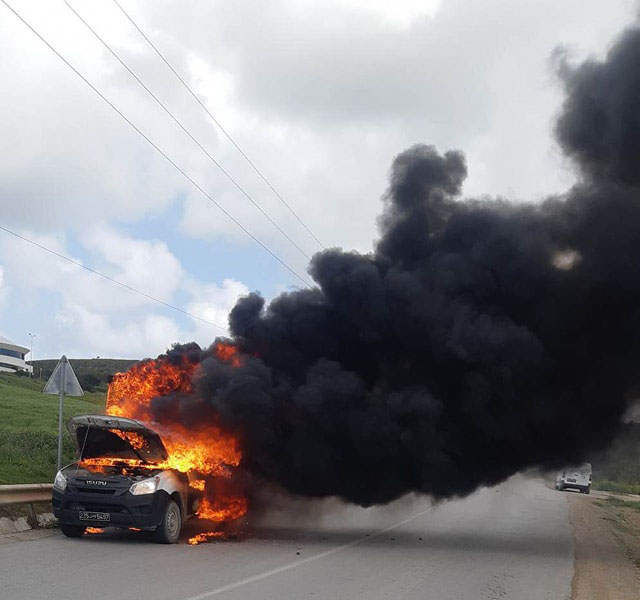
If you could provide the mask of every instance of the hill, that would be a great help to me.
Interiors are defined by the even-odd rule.
[[[92,359],[71,359],[69,360],[83,390],[92,392],[97,391],[106,392],[110,376],[118,372],[126,371],[138,361],[129,359],[108,359],[94,358]],[[33,360],[34,372],[35,377],[45,382],[49,378],[59,359],[53,359],[51,360]]]
[[[56,469],[58,418],[58,396],[41,393],[45,382],[9,373],[0,373],[0,484],[21,483],[36,483],[53,481]],[[64,417],[65,421],[73,415],[104,412],[106,399],[106,391],[86,392],[84,397],[68,397],[65,401]],[[65,429],[63,451],[63,463],[67,464],[73,461],[74,449],[69,435]],[[76,368],[75,360],[72,367]]]

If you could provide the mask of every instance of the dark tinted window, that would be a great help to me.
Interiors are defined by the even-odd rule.
[[[16,358],[21,359],[23,360],[25,355],[22,353],[17,351],[1,348],[0,349],[0,355],[8,356]]]

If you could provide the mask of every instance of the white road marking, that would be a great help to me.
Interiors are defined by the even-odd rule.
[[[213,596],[221,594],[225,592],[231,591],[243,586],[303,565],[350,548],[377,537],[389,531],[407,523],[429,512],[437,506],[435,504],[427,509],[395,524],[380,530],[374,533],[357,539],[353,541],[306,558],[297,560],[287,564],[246,578],[185,599],[183,600],[204,600]]]

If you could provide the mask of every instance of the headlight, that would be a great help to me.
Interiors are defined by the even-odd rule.
[[[130,488],[130,493],[134,495],[141,495],[153,493],[157,490],[158,484],[158,479],[155,477],[147,479],[134,483]]]
[[[53,485],[54,488],[60,491],[64,491],[67,485],[67,480],[66,478],[61,471],[58,471],[55,477],[55,479]]]

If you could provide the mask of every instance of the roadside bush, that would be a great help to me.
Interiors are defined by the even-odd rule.
[[[57,452],[57,434],[42,430],[14,431],[4,429],[0,429],[0,484],[33,483],[41,483],[52,482],[56,472]],[[66,432],[63,438],[63,464],[68,464],[75,459],[75,450],[69,436]]]

